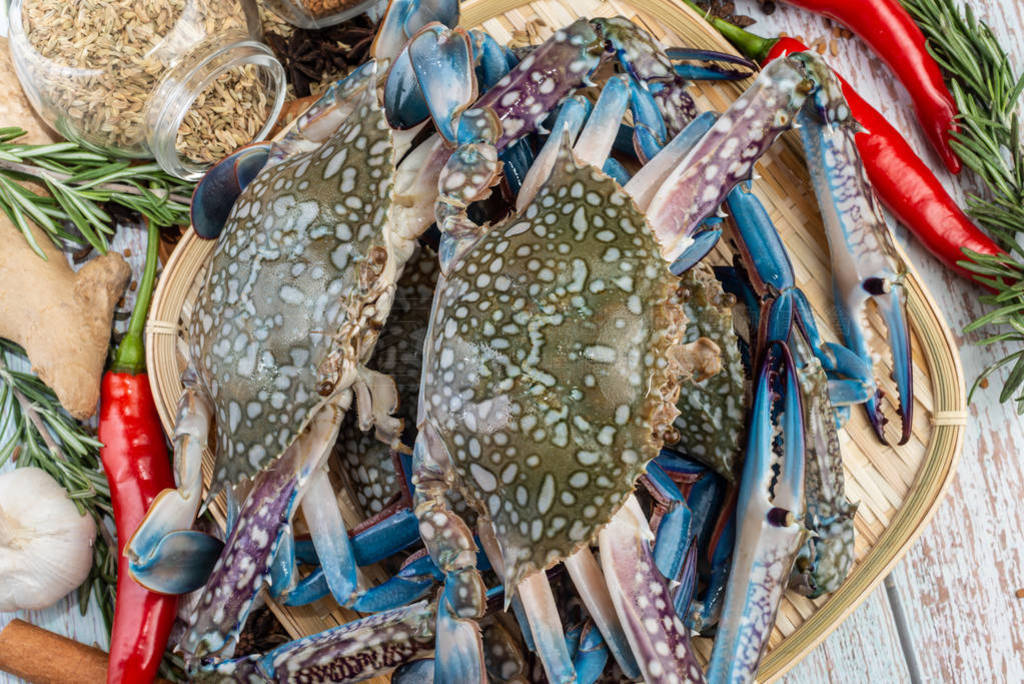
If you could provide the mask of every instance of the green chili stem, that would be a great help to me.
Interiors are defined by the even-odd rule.
[[[701,15],[746,57],[760,63],[766,58],[773,45],[777,42],[777,39],[765,38],[747,31],[718,17],[711,16],[690,0],[683,0],[683,2]]]
[[[117,349],[112,367],[112,372],[129,373],[135,375],[145,372],[145,353],[143,336],[145,325],[156,277],[160,237],[158,227],[151,221],[147,220],[147,249],[144,273],[139,288],[135,306],[129,322],[128,330]]]

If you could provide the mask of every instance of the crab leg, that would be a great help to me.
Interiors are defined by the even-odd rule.
[[[381,584],[370,588],[353,597],[344,605],[359,612],[378,612],[391,609],[425,597],[444,577],[428,554],[421,550],[406,559],[398,573]],[[322,567],[318,567],[300,582],[284,598],[285,605],[293,606],[306,605],[327,596],[329,591]],[[357,537],[353,544],[353,549],[356,560],[360,565],[365,565],[360,556],[361,546]],[[477,565],[482,571],[490,568],[486,556],[478,553]],[[314,554],[311,561],[319,564],[319,557]]]
[[[253,488],[242,507],[239,518],[226,543],[226,550],[217,560],[181,645],[191,659],[230,651],[265,581],[270,577],[274,558],[281,544],[295,508],[310,482],[316,478],[336,436],[344,410],[342,406],[328,405],[317,414],[306,433],[271,467],[261,473],[254,481]]]
[[[201,586],[220,552],[222,543],[206,535],[189,530],[201,504],[202,496],[202,451],[206,443],[214,409],[202,392],[195,389],[196,378],[191,366],[182,375],[186,388],[179,402],[173,438],[175,476],[177,488],[165,490],[158,495],[135,533],[125,546],[125,552],[129,557],[129,571],[140,584],[160,593],[183,593]]]
[[[650,159],[624,187],[633,196],[639,207],[646,209],[650,204],[662,183],[673,173],[714,124],[715,118],[713,114],[705,113],[695,118],[664,147],[648,149],[644,158]],[[678,275],[691,268],[711,251],[717,243],[721,235],[721,229],[709,228],[696,232],[671,265],[669,270]],[[702,219],[707,224],[711,219]]]
[[[661,185],[647,207],[647,216],[658,233],[665,259],[673,262],[691,244],[693,235],[702,219],[716,210],[733,187],[750,176],[755,162],[771,145],[777,136],[792,126],[793,118],[803,105],[813,86],[801,65],[790,60],[775,60],[764,69],[750,88],[737,99]]]
[[[717,631],[708,671],[708,681],[721,682],[751,681],[756,673],[757,664],[767,643],[796,553],[806,537],[803,521],[804,441],[802,424],[803,414],[794,362],[784,342],[772,342],[767,350],[757,383],[750,423],[751,429],[737,507],[737,536],[723,612]],[[781,409],[780,423],[783,455],[777,476],[774,469],[775,449],[774,409]]]
[[[800,132],[813,184],[823,216],[830,247],[836,304],[845,341],[868,365],[872,365],[872,354],[868,341],[871,331],[865,320],[867,301],[873,299],[886,322],[902,421],[899,445],[909,441],[912,426],[913,392],[909,334],[905,314],[906,294],[903,282],[905,272],[896,253],[891,234],[866,178],[854,140],[856,123],[851,117],[833,72],[817,62],[809,62],[821,76],[822,88],[816,99],[820,112],[804,112],[799,116]],[[881,396],[877,393],[865,403],[869,417],[880,440],[885,444],[884,422],[879,403]]]
[[[566,100],[560,108],[554,122],[551,127],[552,134],[548,137],[527,173],[516,197],[516,212],[522,212],[535,196],[537,192],[549,176],[556,161],[563,136],[567,136],[570,142],[575,142],[593,107],[585,97],[576,95]]]
[[[401,606],[426,597],[442,577],[428,556],[422,556],[405,562],[399,572],[383,583],[362,592],[344,605],[362,613],[379,612]],[[296,588],[285,596],[283,603],[290,606],[307,605],[328,595],[329,590],[321,567],[300,582]]]
[[[653,553],[656,565],[663,576],[670,580],[680,581],[689,555],[689,542],[691,538],[692,513],[675,484],[656,463],[652,462],[648,466],[643,481],[655,501],[660,513],[656,528],[657,532]],[[685,608],[691,598],[680,595],[686,592],[676,592],[676,608],[679,615],[685,615]]]
[[[558,684],[576,682],[576,671],[567,647],[554,597],[546,575],[542,572],[534,572],[521,579],[515,591],[522,602],[537,651],[549,681]]]
[[[595,105],[591,107],[588,101],[578,96],[568,99],[560,109],[550,135],[531,168],[516,199],[516,210],[521,211],[531,202],[550,174],[558,157],[561,146],[567,139],[579,161],[601,168],[607,162],[624,114],[633,94],[624,76],[614,76],[605,83]]]
[[[413,480],[415,485],[414,509],[420,522],[420,534],[429,553],[444,574],[445,582],[443,591],[438,600],[437,655],[435,679],[446,682],[484,682],[483,648],[476,620],[483,616],[486,608],[486,590],[476,564],[476,546],[471,533],[464,521],[449,508],[444,494],[452,488],[454,475],[445,448],[428,423],[422,426],[414,450]]]
[[[338,506],[334,491],[325,468],[321,467],[311,477],[301,500],[301,508],[319,557],[326,581],[332,595],[340,605],[347,605],[357,590],[356,575],[356,563],[348,534]]]
[[[221,662],[196,672],[196,678],[203,681],[259,682],[290,681],[336,681],[357,682],[387,672],[399,666],[430,656],[434,649],[433,628],[436,617],[436,606],[425,601],[416,604],[363,618],[280,646],[269,652]]]
[[[688,631],[674,609],[672,598],[665,579],[658,570],[650,551],[651,530],[635,497],[630,496],[612,520],[598,535],[602,564],[611,594],[634,654],[647,682],[704,682],[704,675],[690,647]]]
[[[626,634],[618,616],[606,582],[600,567],[589,548],[583,548],[565,559],[564,564],[586,608],[595,624],[602,634],[607,647],[627,677],[632,678],[639,676],[640,671],[630,649]]]
[[[803,292],[796,286],[795,277],[789,257],[775,227],[762,204],[750,190],[739,187],[730,192],[727,202],[740,237],[738,241],[747,263],[752,266],[760,287],[754,287],[765,294],[772,287],[777,294],[770,298],[769,314],[759,324],[759,347],[772,340],[789,341],[794,322],[798,324],[800,331],[826,372],[835,373],[850,379],[834,381],[833,388],[834,403],[863,403],[874,393],[874,382],[870,366],[858,355],[843,345],[824,341],[817,327],[810,305]]]
[[[701,600],[691,600],[686,616],[687,625],[697,632],[705,633],[717,623],[720,617],[730,574],[732,556],[735,544],[736,526],[735,491],[734,486],[727,494],[725,499],[714,513],[705,517],[707,534],[705,545],[709,567]],[[700,499],[690,498],[689,503],[696,511],[699,507]],[[699,495],[699,490],[695,487],[693,494]]]

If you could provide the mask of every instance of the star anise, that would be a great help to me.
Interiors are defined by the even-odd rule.
[[[297,28],[287,36],[269,30],[265,35],[265,39],[285,68],[288,78],[294,89],[296,97],[300,98],[312,95],[310,86],[337,78],[364,61],[376,30],[376,25],[363,14],[336,25],[320,29],[305,29]]]
[[[705,10],[709,12],[711,16],[720,18],[741,27],[746,27],[756,22],[749,16],[735,13],[735,5],[733,0],[695,0],[696,4]],[[765,0],[761,0],[763,5]]]

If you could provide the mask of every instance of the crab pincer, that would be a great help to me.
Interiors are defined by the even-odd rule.
[[[795,556],[807,533],[803,526],[804,448],[803,413],[795,364],[787,346],[782,342],[771,342],[767,350],[756,382],[746,456],[737,505],[737,533],[730,577],[708,670],[709,683],[751,681],[755,675],[760,656],[767,643]],[[782,440],[776,440],[777,428]]]
[[[914,402],[910,342],[906,313],[905,267],[901,263],[880,206],[870,188],[854,139],[858,125],[852,116],[834,72],[819,60],[809,59],[806,52],[791,56],[800,60],[816,75],[819,86],[814,98],[815,107],[801,111],[797,121],[813,185],[825,223],[832,263],[835,301],[845,342],[869,367],[875,363],[870,343],[873,332],[866,319],[868,300],[875,303],[886,325],[902,424],[898,444],[905,444],[911,436]],[[880,440],[888,444],[884,429],[886,421],[881,409],[881,393],[877,392],[865,402],[869,418]]]

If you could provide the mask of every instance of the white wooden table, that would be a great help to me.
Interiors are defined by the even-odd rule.
[[[996,382],[990,390],[979,395],[971,408],[964,450],[956,478],[928,529],[886,581],[841,626],[787,676],[786,682],[947,681],[1024,681],[1024,600],[1015,596],[1024,585],[1024,424],[1011,407],[998,404]],[[826,56],[908,139],[936,170],[941,166],[918,131],[906,93],[881,62],[867,53],[860,41],[838,39],[838,57]],[[1003,353],[998,349],[981,350],[969,344],[979,336],[965,337],[958,332],[982,311],[977,301],[981,289],[953,276],[911,239],[907,249],[962,345],[963,367],[970,383],[982,368]],[[17,615],[35,624],[104,648],[106,641],[101,619],[94,609],[82,618],[76,601],[69,597],[48,610]],[[975,12],[991,25],[1011,55],[1018,74],[1024,67],[1024,0],[970,0]],[[760,19],[752,30],[766,36],[782,32],[804,36],[808,43],[833,36],[821,19],[801,10],[780,6],[773,15],[764,18],[753,0],[736,0],[737,11]],[[956,182],[943,171],[939,175],[958,199],[963,196]],[[16,615],[0,613],[0,628]],[[900,241],[908,244],[906,230],[898,229]],[[0,672],[0,684],[14,681]]]

